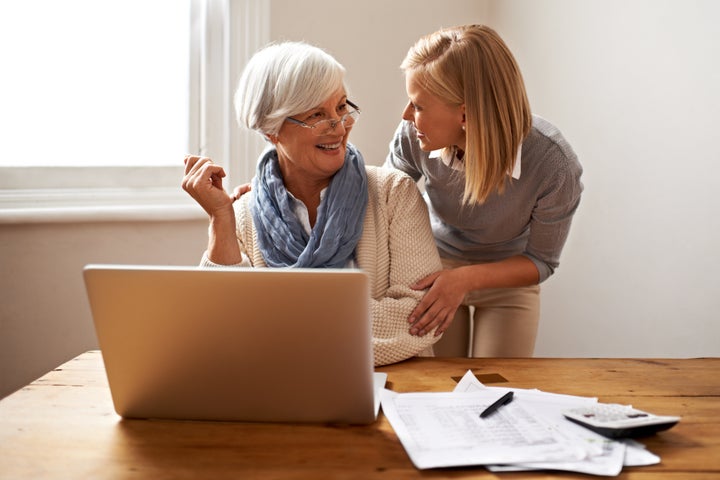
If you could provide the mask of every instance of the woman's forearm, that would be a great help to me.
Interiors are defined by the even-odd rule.
[[[465,285],[465,292],[490,288],[506,288],[519,287],[538,284],[539,278],[539,273],[537,268],[533,262],[527,257],[522,255],[518,255],[496,262],[470,265],[457,268],[457,273],[462,274],[464,279],[462,283]]]
[[[207,253],[208,259],[214,263],[221,265],[234,265],[242,262],[242,257],[238,242],[236,235],[236,223],[234,213],[231,206],[228,213],[220,215],[215,215],[210,218],[209,237]]]

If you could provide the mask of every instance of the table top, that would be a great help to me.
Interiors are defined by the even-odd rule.
[[[79,356],[0,401],[0,478],[213,478],[371,479],[448,478],[548,479],[553,478],[591,478],[587,475],[557,472],[492,473],[481,467],[421,470],[415,469],[383,413],[375,424],[363,426],[162,421],[158,420],[123,420],[114,412],[100,353],[92,350]],[[720,479],[720,358],[684,359],[498,359],[416,358],[376,369],[388,373],[388,387],[398,392],[425,391],[452,391],[456,382],[469,368],[486,385],[539,389],[548,392],[597,397],[603,402],[629,404],[652,413],[682,416],[681,422],[672,429],[640,440],[649,450],[661,457],[661,464],[642,467],[625,467],[617,479]]]

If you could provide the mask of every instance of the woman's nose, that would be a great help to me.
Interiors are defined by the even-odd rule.
[[[409,102],[404,109],[402,113],[402,118],[405,120],[409,121],[413,121],[414,117],[412,113],[411,105]]]

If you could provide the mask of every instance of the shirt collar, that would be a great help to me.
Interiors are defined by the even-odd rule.
[[[287,191],[292,210],[296,216],[308,237],[311,233],[312,229],[309,218],[309,212],[306,205],[302,201],[298,199],[289,191]],[[324,199],[327,187],[320,191],[321,202]]]
[[[438,158],[447,166],[456,170],[463,170],[463,163],[457,159],[457,147],[450,148],[447,148],[431,151],[428,158]],[[522,145],[520,145],[517,152],[513,169],[511,173],[512,178],[519,179],[521,175],[521,165]]]

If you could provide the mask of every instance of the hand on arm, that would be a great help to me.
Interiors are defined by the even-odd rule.
[[[407,319],[425,292],[411,289],[412,283],[442,268],[430,227],[427,208],[414,182],[408,177],[395,172],[388,174],[378,170],[381,175],[377,187],[369,186],[380,190],[376,194],[371,190],[371,198],[379,198],[378,207],[371,201],[368,207],[369,214],[358,250],[358,264],[373,272],[375,293],[371,306],[373,325],[373,350],[376,366],[397,362],[418,355],[439,339],[430,334],[422,337],[410,334]],[[386,255],[379,254],[386,245],[388,250]]]
[[[531,260],[524,256],[519,255],[497,262],[464,266],[440,271],[427,276],[411,287],[418,290],[429,289],[408,319],[411,334],[422,336],[438,327],[434,335],[440,335],[448,328],[465,296],[469,291],[490,288],[502,288],[526,286],[537,284],[539,279],[537,268]]]
[[[183,189],[208,213],[210,220],[209,240],[207,255],[212,262],[223,265],[232,265],[241,262],[242,258],[235,231],[235,216],[232,204],[241,195],[250,189],[246,186],[237,187],[233,195],[228,194],[223,188],[222,183],[225,173],[222,167],[215,164],[208,157],[186,156],[184,160],[185,170],[182,185]]]
[[[242,184],[236,187],[233,191],[233,196],[232,194],[233,201],[234,201],[238,200],[241,196],[250,191],[251,191],[251,183],[245,183],[247,184]]]

